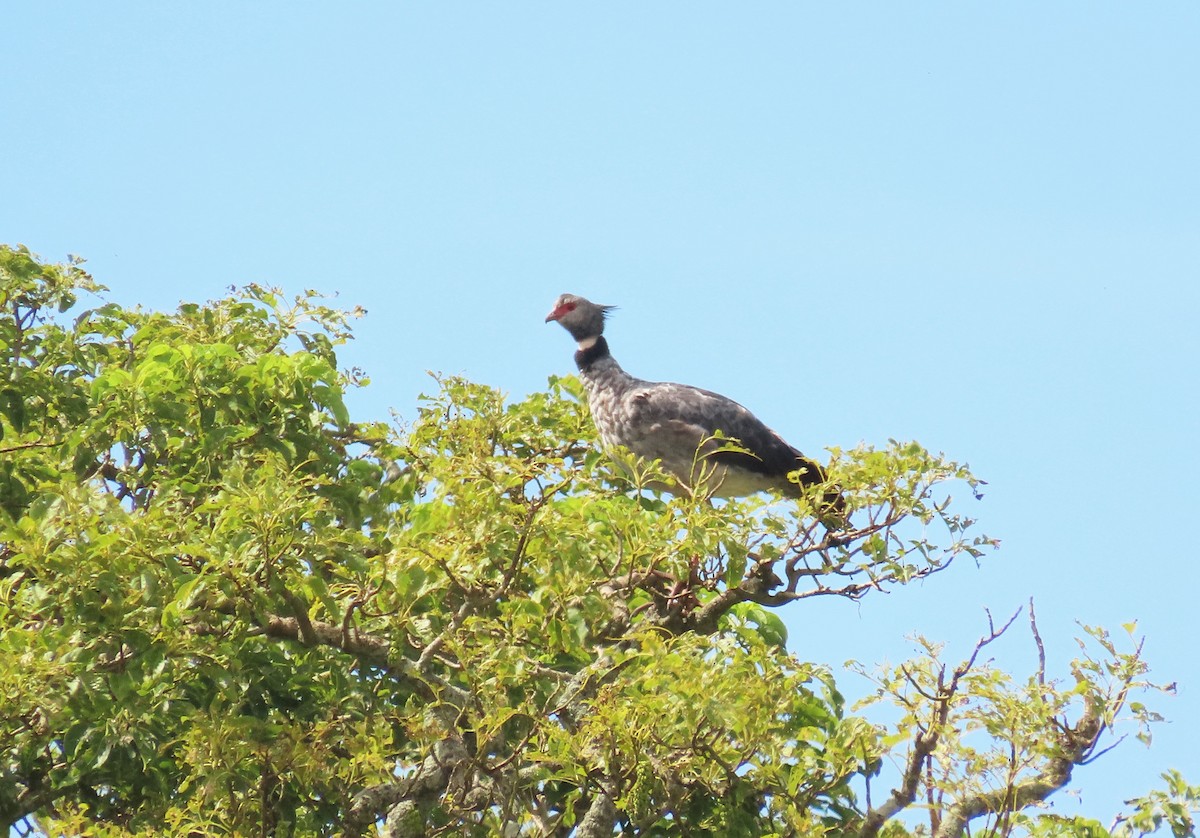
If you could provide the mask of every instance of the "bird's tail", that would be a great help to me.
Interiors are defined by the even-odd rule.
[[[826,471],[817,463],[802,456],[797,456],[798,483],[791,483],[795,491],[790,493],[793,497],[803,498],[813,486],[824,486],[816,515],[829,532],[846,530],[850,527],[848,505],[842,488],[835,484],[830,484]]]

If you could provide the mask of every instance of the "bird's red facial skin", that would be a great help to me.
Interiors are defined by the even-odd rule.
[[[573,303],[565,303],[555,308],[551,316],[551,319],[558,320],[575,309],[577,304]]]

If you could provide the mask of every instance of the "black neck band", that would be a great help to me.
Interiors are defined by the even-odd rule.
[[[580,349],[575,354],[575,361],[579,370],[583,371],[602,358],[609,356],[609,351],[607,343],[604,337],[600,336],[592,346],[586,349]]]

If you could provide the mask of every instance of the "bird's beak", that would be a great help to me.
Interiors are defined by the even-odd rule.
[[[562,306],[555,306],[546,317],[544,322],[548,323],[552,321],[557,321],[564,312]]]

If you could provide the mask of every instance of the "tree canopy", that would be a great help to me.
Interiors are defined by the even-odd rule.
[[[0,668],[0,823],[45,834],[182,835],[656,835],[1139,835],[1162,826],[1188,836],[1200,791],[1174,772],[1110,823],[1052,815],[1037,806],[1115,742],[1122,723],[1143,737],[1156,715],[1142,700],[1155,690],[1132,627],[1116,634],[1090,627],[1069,672],[1010,675],[979,655],[1014,622],[989,624],[967,661],[945,661],[937,644],[923,640],[924,654],[893,668],[859,667],[875,684],[866,702],[848,707],[829,669],[791,654],[777,609],[822,595],[861,599],[987,556],[996,545],[963,510],[980,483],[967,467],[909,441],[832,452],[828,474],[849,500],[852,527],[833,535],[814,516],[823,486],[801,503],[764,497],[722,502],[643,489],[667,476],[631,459],[618,469],[598,449],[576,379],[552,377],[546,390],[518,400],[463,378],[440,378],[409,426],[352,420],[343,396],[366,376],[339,370],[336,353],[353,319],[310,292],[293,299],[257,285],[233,290],[226,298],[161,314],[109,303],[78,261],[50,265],[21,247],[0,247]],[[1043,648],[1031,605],[1025,615],[1033,645]],[[894,707],[886,724],[872,716],[871,704]]]

